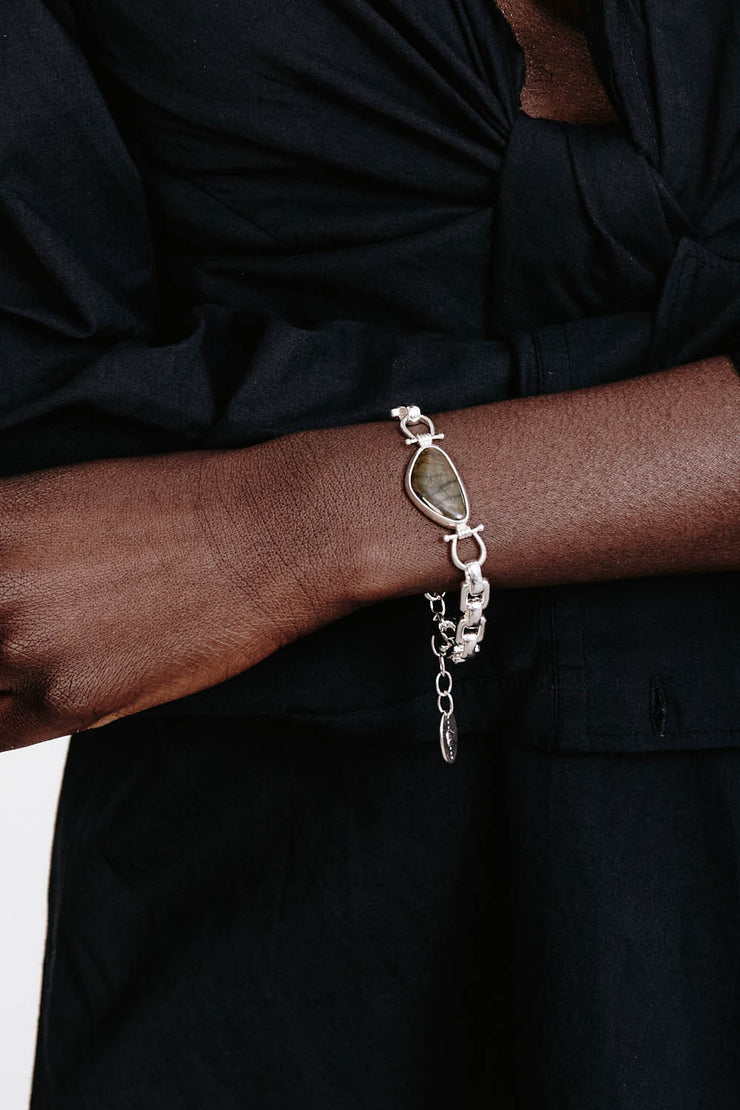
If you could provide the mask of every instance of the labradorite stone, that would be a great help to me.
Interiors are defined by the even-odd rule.
[[[434,510],[453,521],[463,520],[466,514],[465,499],[460,483],[445,454],[437,447],[426,447],[421,450],[414,463],[410,478],[410,485],[417,497]]]

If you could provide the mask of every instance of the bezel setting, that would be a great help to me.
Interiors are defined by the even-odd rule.
[[[420,443],[410,461],[406,470],[405,479],[405,488],[407,493],[416,506],[431,519],[444,526],[455,528],[467,524],[470,514],[470,506],[467,492],[453,461],[445,450],[433,443]],[[453,472],[461,490],[465,507],[464,518],[456,519],[446,516],[429,505],[417,495],[411,484],[411,477],[415,464],[421,453],[426,450],[432,450],[440,452],[447,461]]]

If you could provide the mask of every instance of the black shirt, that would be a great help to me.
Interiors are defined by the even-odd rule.
[[[15,0],[6,18],[1,92],[4,217],[0,391],[0,465],[6,474],[81,459],[202,446],[243,446],[298,428],[389,418],[390,407],[412,399],[428,412],[609,381],[735,349],[740,319],[740,194],[738,186],[736,7],[728,1],[692,7],[593,5],[588,27],[589,45],[620,122],[583,126],[529,118],[519,107],[524,55],[492,0],[427,4],[305,1],[288,16],[282,5],[224,0],[221,4]],[[465,678],[485,685],[484,703],[469,722],[484,720],[516,680],[527,692],[516,712],[542,743],[579,735],[583,747],[616,728],[639,747],[654,743],[650,718],[629,708],[659,672],[670,708],[665,727],[678,744],[704,730],[713,745],[736,726],[737,578],[699,575],[499,594],[486,648]],[[334,711],[394,727],[383,705],[407,702],[415,720],[429,718],[426,602],[413,598],[358,613],[301,641],[219,687],[150,711],[331,716]],[[707,664],[698,693],[691,661],[699,652]],[[397,620],[411,631],[411,645],[389,634]]]
[[[735,0],[593,4],[586,30],[598,73],[618,114],[618,123],[575,125],[527,117],[519,105],[525,61],[509,25],[491,0],[303,0],[287,6],[270,1],[12,0],[4,14],[0,72],[2,237],[0,357],[0,465],[6,474],[86,459],[210,446],[241,447],[296,429],[387,418],[392,405],[414,401],[430,412],[607,382],[723,352],[738,358],[740,326],[740,17]],[[138,817],[112,854],[123,869],[143,838],[152,758],[188,780],[167,796],[187,868],[139,866],[135,881],[170,891],[167,937],[178,936],[172,916],[199,871],[196,846],[186,844],[187,813],[219,797],[222,821],[241,821],[246,795],[225,790],[198,732],[218,746],[240,735],[259,737],[260,785],[281,799],[287,765],[260,763],[285,740],[291,767],[302,742],[330,746],[349,776],[375,751],[367,779],[381,795],[387,758],[398,771],[416,740],[425,759],[438,760],[427,603],[412,598],[372,607],[318,631],[226,683],[85,736],[73,737],[60,810],[52,934],[66,938],[47,951],[45,1076],[55,1075],[53,1016],[86,958],[73,947],[87,920],[59,885],[85,841],[79,821],[113,820],[124,776]],[[462,733],[497,738],[511,752],[617,754],[735,747],[740,729],[740,594],[737,573],[678,576],[501,592],[492,599],[483,652],[456,681],[456,714]],[[104,951],[114,951],[118,1001],[128,972],[126,932],[112,922]],[[106,1006],[101,1002],[69,1018],[72,1043]],[[119,1105],[177,1105],[175,1086],[165,1084],[157,1097]],[[105,930],[103,881],[86,923]],[[193,738],[184,766],[169,727]],[[147,908],[131,936],[146,934]],[[321,780],[333,799],[345,787]],[[222,829],[209,840],[217,856]]]

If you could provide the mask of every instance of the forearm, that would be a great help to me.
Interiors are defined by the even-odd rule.
[[[0,751],[101,724],[213,686],[251,667],[279,648],[347,610],[340,591],[320,599],[307,545],[299,554],[295,544],[297,516],[279,496],[289,496],[272,451],[268,463],[267,444],[237,451],[196,451],[137,458],[112,459],[40,471],[0,481]]]
[[[32,742],[99,724],[203,689],[253,666],[272,652],[363,605],[393,597],[450,587],[460,582],[439,528],[416,510],[403,491],[403,476],[410,453],[390,415],[386,421],[296,433],[246,448],[187,452],[144,458],[103,460],[0,481],[0,747]],[[501,588],[641,575],[725,569],[740,566],[740,379],[728,360],[718,359],[589,389],[501,402],[437,414],[439,431],[470,493],[474,523],[483,522],[490,555],[484,570],[492,585]],[[397,401],[423,404],[422,396]]]
[[[715,358],[590,389],[511,400],[431,416],[469,492],[473,523],[484,522],[488,557],[485,573],[496,588],[520,587],[636,576],[726,570],[740,565],[740,377],[728,358]],[[388,421],[297,435],[292,448],[331,470],[337,494],[326,479],[326,497],[340,496],[344,514],[344,538],[353,570],[346,588],[356,590],[362,603],[454,585],[459,579],[440,529],[420,513],[403,493],[403,476],[410,452],[390,415]],[[423,403],[423,397],[398,397],[398,403]],[[306,529],[321,527],[320,520],[305,521]],[[473,540],[460,553],[475,552]]]

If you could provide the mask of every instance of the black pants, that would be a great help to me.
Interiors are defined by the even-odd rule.
[[[666,1110],[740,1107],[740,893],[740,754],[737,750],[620,755],[555,755],[508,745],[494,734],[463,734],[457,764],[444,765],[434,742],[344,744],[305,726],[275,727],[240,718],[182,718],[124,721],[72,738],[60,803],[51,875],[50,912],[32,1110],[412,1110],[445,1105],[461,1110]]]

